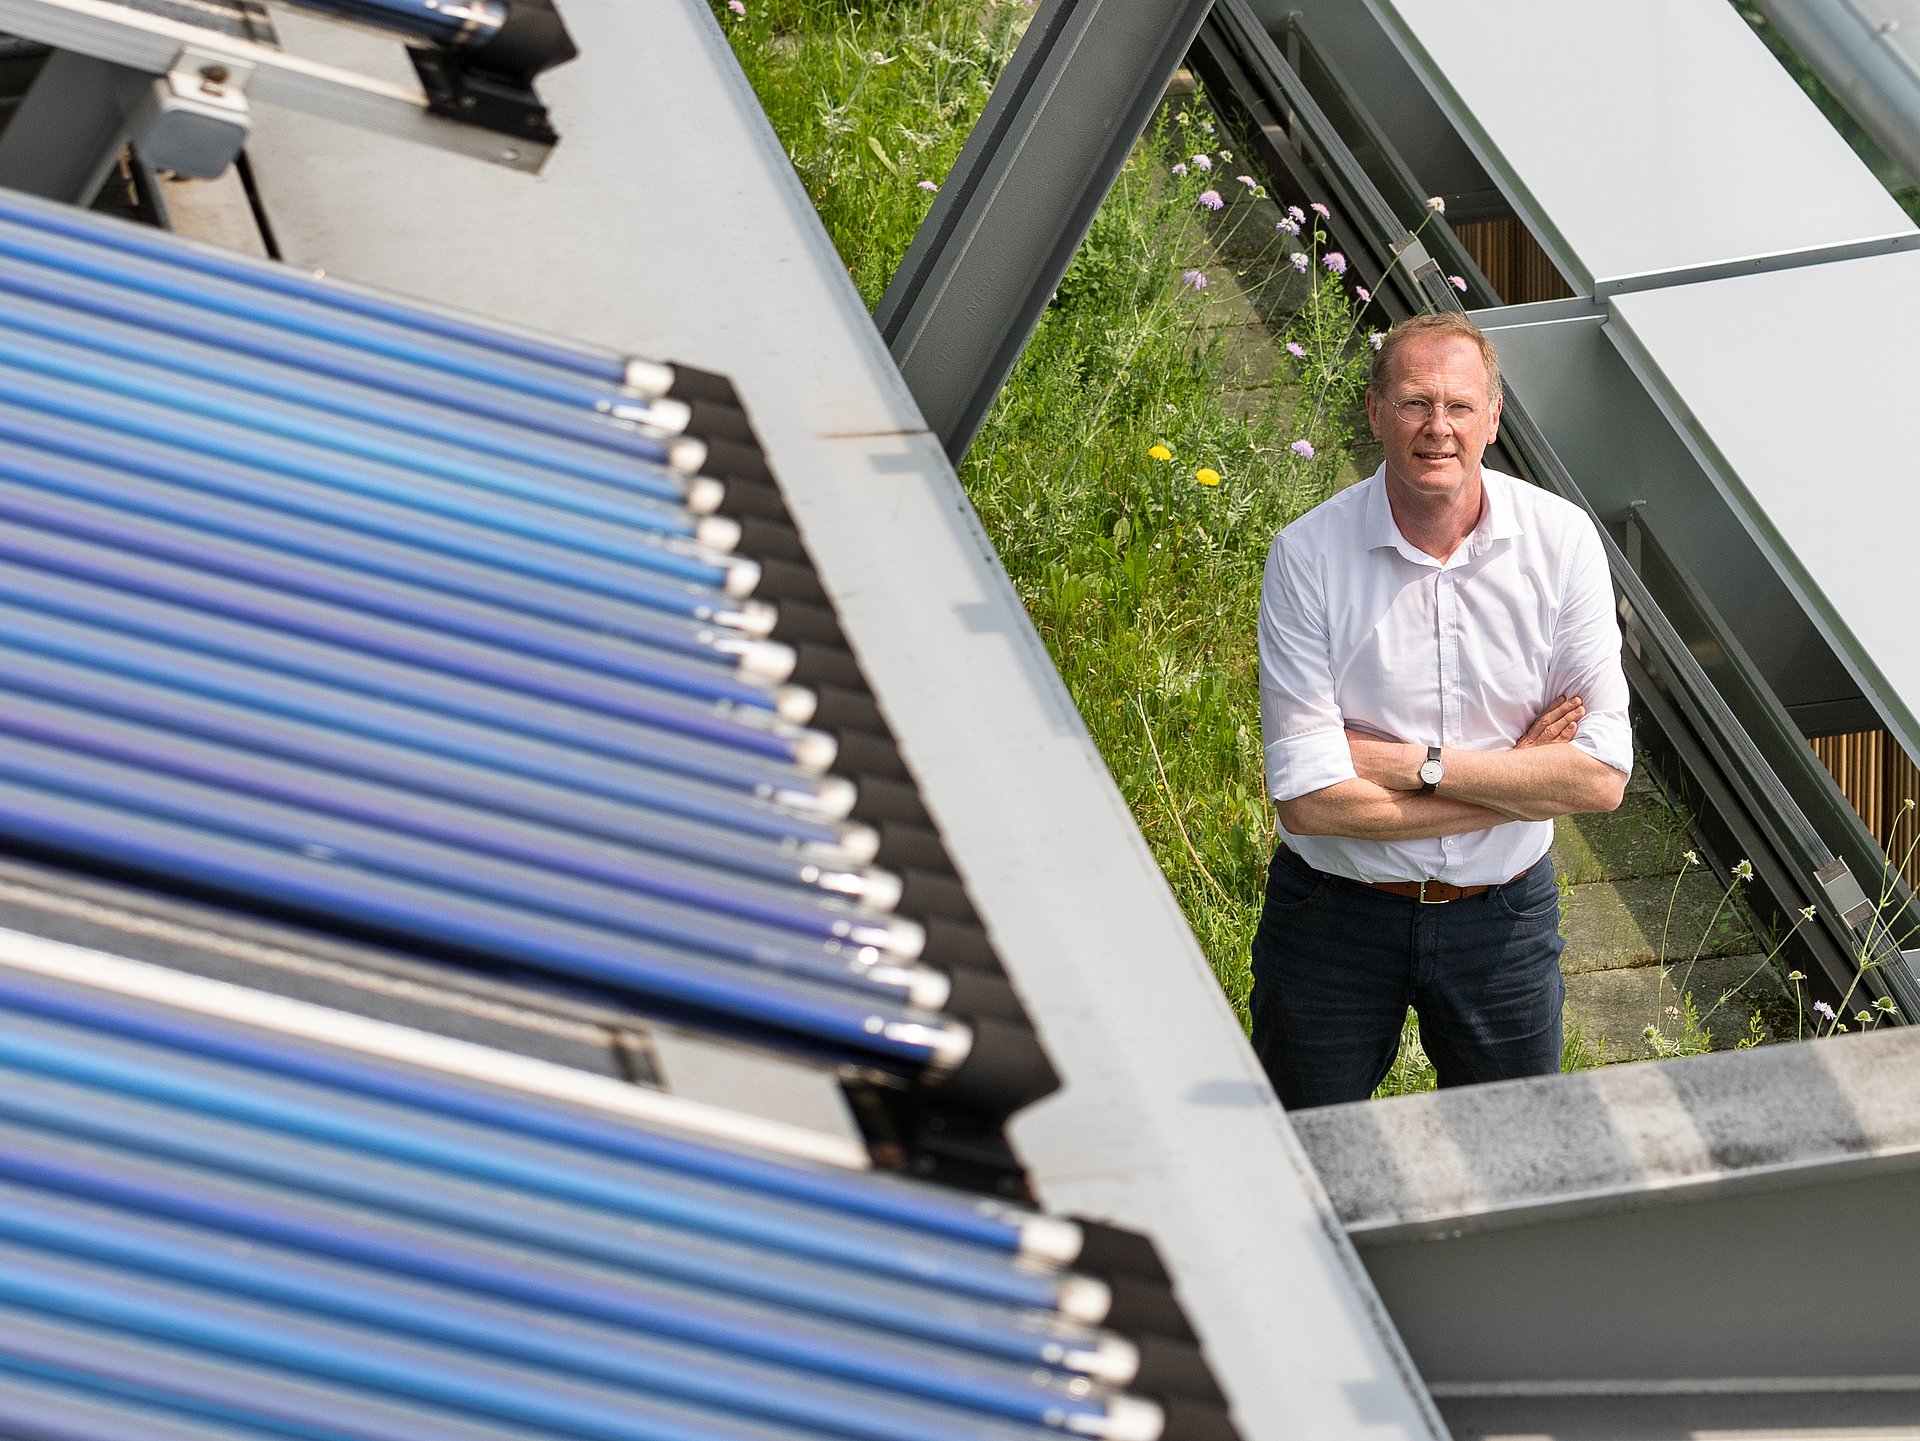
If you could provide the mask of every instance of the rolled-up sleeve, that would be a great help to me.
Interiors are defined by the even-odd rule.
[[[1571,742],[1579,749],[1621,773],[1632,774],[1633,748],[1628,710],[1629,692],[1621,661],[1622,640],[1604,548],[1584,515],[1572,525],[1562,603],[1554,634],[1553,679],[1550,694],[1582,697],[1587,712]]]
[[[1344,719],[1336,702],[1324,594],[1308,561],[1289,545],[1284,531],[1272,543],[1265,568],[1258,627],[1262,737],[1270,798],[1277,804],[1356,777],[1345,735]]]

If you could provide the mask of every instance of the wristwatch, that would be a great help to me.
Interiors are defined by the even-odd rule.
[[[1427,758],[1419,767],[1418,776],[1421,783],[1420,790],[1422,794],[1432,794],[1445,775],[1441,757],[1441,746],[1431,744],[1428,748]]]

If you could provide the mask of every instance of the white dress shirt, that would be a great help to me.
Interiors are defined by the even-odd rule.
[[[1478,526],[1444,563],[1406,541],[1391,515],[1383,469],[1320,505],[1277,534],[1267,559],[1259,622],[1262,729],[1269,791],[1277,803],[1356,777],[1344,731],[1348,726],[1397,741],[1467,750],[1507,750],[1557,697],[1580,695],[1587,711],[1571,744],[1624,774],[1631,773],[1632,749],[1620,635],[1604,551],[1590,519],[1576,506],[1515,478],[1482,468],[1486,501]],[[1460,885],[1504,883],[1539,860],[1552,844],[1553,823],[1516,821],[1450,837],[1402,841],[1282,835],[1310,866],[1364,881],[1438,879]]]

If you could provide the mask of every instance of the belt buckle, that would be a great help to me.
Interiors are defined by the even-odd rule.
[[[1429,883],[1438,884],[1437,880],[1433,881],[1428,878],[1423,878],[1419,883],[1420,888],[1418,898],[1418,902],[1423,905],[1437,905],[1446,903],[1445,898],[1437,898],[1429,900],[1426,893]]]

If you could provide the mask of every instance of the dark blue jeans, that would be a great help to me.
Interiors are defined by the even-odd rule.
[[[1561,1052],[1564,987],[1560,973],[1559,898],[1551,861],[1545,858],[1516,880],[1475,897],[1430,906],[1321,873],[1282,845],[1271,862],[1263,912],[1252,947],[1252,1041],[1284,1107],[1294,1109],[1367,1099],[1391,1070],[1408,1006],[1417,1012],[1421,1040],[1443,1087],[1558,1072]]]

